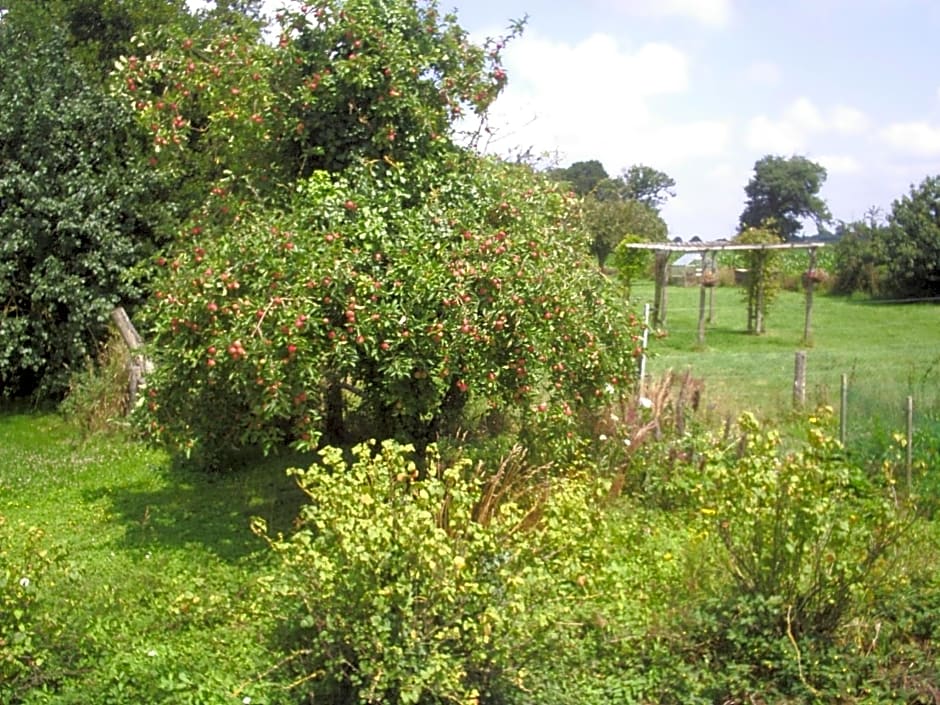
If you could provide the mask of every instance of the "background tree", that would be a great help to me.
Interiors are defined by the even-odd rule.
[[[596,160],[589,160],[576,162],[565,168],[550,170],[549,175],[552,179],[569,183],[573,191],[580,196],[585,196],[593,191],[600,182],[610,178],[600,161]]]
[[[783,241],[791,241],[802,229],[801,219],[809,218],[815,221],[817,226],[830,220],[831,216],[825,201],[818,194],[827,177],[825,168],[801,156],[787,158],[769,155],[756,161],[753,176],[745,187],[747,198],[745,207],[740,217],[740,226],[742,230],[753,227],[760,228],[768,219],[773,219]]]
[[[155,197],[155,176],[141,165],[141,135],[127,109],[85,80],[81,67],[71,58],[64,41],[53,37],[36,41],[9,20],[0,23],[0,140],[0,393],[9,396],[32,394],[59,396],[65,391],[70,370],[84,367],[87,356],[95,356],[97,343],[104,335],[110,311],[117,302],[135,300],[141,293],[136,265],[154,248],[156,216],[150,205]]]
[[[658,210],[668,197],[673,196],[674,180],[665,173],[643,165],[633,165],[617,178],[610,178],[598,160],[575,162],[565,169],[557,169],[550,172],[549,177],[570,184],[574,192],[583,197],[584,228],[590,236],[589,247],[601,267],[623,238],[629,236],[635,241],[656,242],[665,240],[669,231]],[[631,260],[642,261],[642,257],[634,258],[626,257]]]
[[[940,295],[940,176],[927,177],[917,188],[912,186],[909,194],[894,202],[888,220],[888,226],[883,232],[884,251],[885,289],[893,295],[901,297],[934,297]]]
[[[584,226],[590,236],[590,251],[597,258],[599,265],[603,266],[608,257],[625,237],[631,237],[634,242],[661,242],[667,239],[667,225],[654,208],[635,200],[600,200],[592,195],[584,199],[582,209],[584,220]]]
[[[873,296],[880,292],[886,258],[884,252],[887,227],[878,210],[872,208],[863,220],[847,223],[841,223],[836,230],[837,240],[833,246],[834,254],[834,277],[831,289],[836,294],[851,294],[859,291]]]
[[[623,185],[621,196],[624,200],[635,200],[653,209],[658,212],[668,199],[675,196],[675,180],[663,172],[642,164],[633,165],[623,172],[619,180]]]

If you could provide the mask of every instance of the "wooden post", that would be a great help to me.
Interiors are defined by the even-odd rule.
[[[717,287],[717,280],[714,286],[710,287],[708,293],[709,295],[707,324],[713,324],[715,319],[714,316],[714,294]],[[710,270],[716,278],[718,274],[716,261],[717,253],[711,252],[711,259]]]
[[[117,327],[126,345],[131,352],[134,352],[143,346],[143,340],[130,320],[124,308],[119,306],[112,311],[111,316],[112,320]]]
[[[906,427],[907,431],[906,440],[906,468],[907,490],[909,498],[912,492],[913,443],[913,433],[914,421],[913,416],[914,408],[912,396],[908,396],[906,402]]]
[[[803,340],[803,345],[810,345],[812,332],[812,312],[815,283],[817,257],[815,248],[809,249],[809,264],[807,272],[805,276],[805,292],[806,304]]]
[[[132,323],[123,307],[117,307],[112,311],[111,316],[131,354],[129,363],[128,406],[128,413],[134,408],[139,387],[148,373],[152,371],[152,363],[145,355],[140,352],[143,348],[143,340]]]
[[[806,367],[807,355],[806,351],[797,351],[795,359],[794,388],[793,386],[793,400],[794,406],[801,408],[805,405],[806,393]]]
[[[848,376],[842,373],[841,378],[840,403],[840,442],[845,447],[847,436],[847,416],[848,386]]]
[[[698,347],[704,346],[705,338],[705,328],[706,306],[707,299],[705,279],[707,268],[707,252],[703,252],[701,262],[700,291],[698,330]]]
[[[665,250],[657,250],[655,254],[655,261],[654,265],[655,277],[654,310],[654,324],[657,326],[664,326],[666,322],[667,295],[668,275],[669,252]]]

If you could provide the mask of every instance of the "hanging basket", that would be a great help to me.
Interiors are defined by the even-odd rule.
[[[702,276],[701,280],[702,286],[710,288],[717,286],[719,282],[718,277],[714,272],[705,272]]]
[[[817,284],[825,281],[828,277],[827,273],[821,269],[818,268],[814,269],[810,269],[803,273],[803,281],[804,285]]]

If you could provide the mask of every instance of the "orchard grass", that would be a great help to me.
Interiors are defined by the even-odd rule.
[[[651,335],[649,369],[654,376],[670,369],[681,372],[688,369],[705,383],[704,402],[706,409],[719,416],[733,415],[746,408],[768,418],[784,418],[792,409],[795,352],[807,350],[807,406],[830,405],[839,409],[842,374],[847,374],[849,437],[903,428],[906,397],[913,396],[917,418],[926,419],[940,417],[940,307],[930,302],[899,303],[883,302],[858,296],[842,297],[816,293],[814,297],[811,339],[804,342],[805,298],[803,292],[779,291],[768,309],[766,333],[759,336],[746,333],[746,305],[741,288],[721,286],[714,289],[714,321],[706,327],[705,346],[697,346],[699,287],[669,286],[665,335]],[[633,301],[638,307],[652,299],[653,283],[645,281],[634,286]]]
[[[309,602],[303,581],[316,579],[321,553],[310,553],[303,535],[291,542],[292,570],[280,573],[276,553],[250,529],[258,516],[275,543],[315,517],[327,527],[326,494],[304,514],[305,497],[284,469],[309,466],[311,458],[289,454],[267,459],[245,453],[228,472],[214,474],[173,464],[164,454],[118,434],[86,435],[56,413],[17,410],[0,413],[0,555],[12,580],[0,585],[0,608],[20,598],[24,582],[35,597],[24,620],[32,645],[26,661],[33,669],[28,677],[0,685],[0,701],[26,705],[78,703],[297,703],[324,681],[316,649],[297,647],[296,637],[310,639],[298,609]],[[777,702],[799,702],[815,688],[851,704],[875,687],[881,696],[905,683],[905,695],[924,695],[940,670],[940,664],[928,647],[940,608],[935,521],[919,520],[905,542],[892,546],[894,561],[880,561],[869,582],[854,584],[850,626],[821,638],[797,636],[808,665],[804,672],[774,619],[781,605],[739,593],[723,567],[717,508],[760,499],[748,489],[750,481],[773,482],[761,463],[775,463],[773,432],[752,427],[748,448],[763,462],[742,464],[704,437],[695,441],[712,474],[703,476],[699,459],[684,460],[690,438],[648,445],[637,459],[645,480],[630,479],[622,495],[614,497],[607,473],[574,474],[557,487],[537,530],[496,551],[500,557],[515,555],[519,570],[493,590],[488,571],[501,565],[490,557],[450,580],[488,589],[497,603],[477,605],[498,629],[498,643],[484,648],[518,669],[518,676],[498,682],[491,702],[523,703],[528,688],[557,703],[602,703],[618,697],[637,702],[679,702],[689,692],[696,702],[725,701],[733,693],[778,695]],[[830,445],[793,466],[797,473],[822,479],[789,502],[802,502],[810,489],[817,504],[806,541],[841,524],[843,514],[879,507],[891,516],[894,505],[870,505],[864,485],[845,478],[838,452]],[[414,537],[400,529],[398,512],[371,512],[356,488],[333,482],[352,516],[350,539],[326,546],[337,565],[373,560],[370,535],[354,529],[369,522],[396,547],[387,555],[398,556]],[[322,595],[326,610],[381,602],[386,579],[437,585],[439,568],[415,559],[404,573],[339,572],[348,589]],[[364,626],[359,641],[341,635],[339,645],[369,659],[376,642]],[[742,613],[757,621],[759,632],[739,634],[734,626]],[[829,477],[852,506],[828,503]],[[856,544],[826,547],[853,564]],[[476,605],[471,595],[447,590],[441,599]],[[765,672],[750,662],[752,649],[771,665]],[[387,648],[402,647],[389,632]],[[729,470],[741,486],[724,483]],[[300,583],[284,593],[285,578]],[[390,691],[388,702],[407,702]],[[774,520],[756,512],[753,522]],[[429,649],[449,648],[431,639]],[[0,609],[0,630],[9,628]],[[361,543],[361,553],[343,553]]]
[[[87,435],[56,413],[19,409],[0,412],[0,503],[0,567],[14,571],[11,577],[35,591],[34,643],[47,644],[29,658],[42,666],[16,690],[0,692],[3,702],[124,702],[166,702],[177,689],[193,693],[193,702],[236,702],[264,691],[265,683],[254,680],[277,659],[267,650],[263,618],[253,618],[252,600],[268,554],[265,544],[250,532],[249,516],[262,516],[277,530],[287,530],[302,497],[283,469],[304,459],[246,457],[242,470],[223,476],[173,466],[166,455],[118,434]],[[28,547],[21,537],[33,537]]]

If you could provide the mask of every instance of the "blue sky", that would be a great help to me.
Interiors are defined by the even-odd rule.
[[[733,235],[755,161],[767,154],[804,155],[828,168],[828,178],[822,192],[836,220],[858,220],[873,206],[888,211],[892,202],[929,175],[940,175],[940,1],[927,0],[585,0],[577,3],[535,0],[460,0],[441,4],[441,9],[456,9],[460,23],[476,37],[500,35],[511,20],[529,15],[525,33],[508,47],[504,56],[510,84],[492,109],[490,150],[501,154],[527,148],[556,157],[562,167],[579,160],[599,159],[612,176],[637,162],[665,171],[677,180],[677,196],[662,210],[672,236],[714,238]]]

